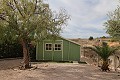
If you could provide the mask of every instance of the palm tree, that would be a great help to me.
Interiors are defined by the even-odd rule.
[[[108,60],[109,56],[110,56],[114,54],[117,49],[118,51],[118,48],[114,48],[107,45],[107,43],[103,43],[102,46],[98,46],[90,47],[86,47],[94,51],[99,55],[97,56],[100,56],[103,61],[101,69],[103,70],[101,71],[105,71],[109,70],[109,69],[108,65],[109,67]]]

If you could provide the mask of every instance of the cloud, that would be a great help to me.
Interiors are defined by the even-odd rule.
[[[98,37],[103,36],[107,36],[109,35],[105,33],[106,31],[105,32],[105,27],[103,26],[104,22],[108,19],[107,15],[108,11],[113,11],[119,4],[117,0],[48,0],[48,2],[50,6],[51,9],[52,7],[52,10],[59,10],[61,8],[65,8],[71,16],[71,21],[68,22],[68,26],[64,29],[62,34],[60,34],[64,37],[69,38],[88,38],[90,36]]]

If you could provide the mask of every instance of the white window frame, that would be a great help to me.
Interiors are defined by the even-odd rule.
[[[45,43],[45,51],[52,51],[53,50],[53,46],[52,43]],[[51,44],[51,50],[46,50],[46,44]],[[48,47],[48,49],[49,49],[49,48]]]
[[[62,43],[55,43],[54,46],[54,51],[62,51]],[[61,45],[60,49],[61,47],[61,50],[55,50],[56,47],[55,46],[56,44],[60,44]],[[58,46],[57,49],[59,48]]]

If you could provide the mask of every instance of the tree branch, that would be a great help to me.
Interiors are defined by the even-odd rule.
[[[33,13],[34,14],[36,10],[37,6],[37,0],[35,1],[35,5]]]
[[[0,19],[5,21],[9,23],[9,21],[7,21],[0,13]]]
[[[16,9],[14,5],[10,2],[8,2],[7,5],[8,6],[12,9],[13,9],[13,11]]]
[[[18,4],[16,0],[14,0],[14,2],[18,11],[23,18],[25,18],[25,17],[20,10],[17,4]]]

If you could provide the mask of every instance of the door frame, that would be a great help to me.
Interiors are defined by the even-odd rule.
[[[51,41],[51,44],[53,45],[52,48],[53,46],[52,51],[52,61],[53,59],[54,51],[53,47],[54,49],[54,43],[55,45],[56,41],[61,41],[62,43],[61,42],[62,46],[61,44],[62,48],[61,47],[62,51],[61,49],[62,55],[62,62],[63,60],[63,51],[64,47],[63,44],[63,40],[55,40],[55,42],[52,42],[51,40],[43,40],[43,61],[45,57],[44,53],[45,55],[45,43],[46,45],[45,41],[50,41]],[[49,42],[49,43],[50,43],[50,42]]]

